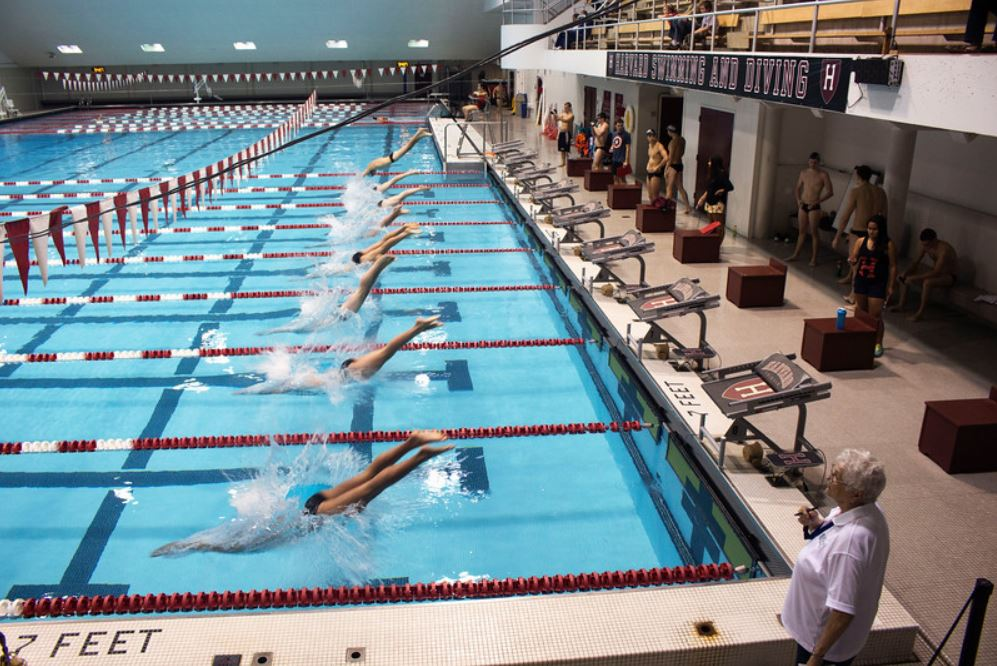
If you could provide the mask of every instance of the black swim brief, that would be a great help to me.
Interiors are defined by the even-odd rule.
[[[821,209],[820,202],[812,204],[801,203],[800,208],[805,212],[819,211]]]
[[[684,168],[683,163],[679,162],[675,163],[668,165],[677,172],[680,173],[682,172]]]
[[[304,512],[315,516],[319,507],[325,499],[322,493],[318,492],[309,497],[304,506]]]
[[[649,179],[655,177],[659,178],[663,178],[664,174],[664,167],[655,171],[649,171],[647,175]]]

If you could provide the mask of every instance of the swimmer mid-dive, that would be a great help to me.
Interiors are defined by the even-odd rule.
[[[263,550],[303,537],[321,527],[321,523],[310,517],[360,512],[382,492],[402,479],[423,463],[454,448],[454,445],[434,445],[447,440],[446,434],[436,431],[413,431],[404,442],[379,455],[360,473],[338,484],[315,493],[306,500],[302,512],[280,512],[268,519],[261,521],[234,520],[163,545],[152,552],[151,557],[189,554],[193,552],[243,553]],[[419,450],[408,459],[400,460],[415,448]]]
[[[432,132],[425,128],[421,128],[399,149],[394,151],[387,156],[376,158],[369,163],[362,174],[364,176],[369,176],[377,170],[393,163],[400,159],[415,146],[418,141],[425,137],[432,136]]]
[[[389,251],[394,246],[406,238],[421,233],[420,227],[414,223],[410,223],[388,233],[379,240],[366,248],[356,252],[351,257],[351,261],[356,264],[362,264],[372,262]]]
[[[329,291],[302,300],[302,307],[297,317],[292,321],[284,325],[268,330],[265,334],[302,331],[314,331],[345,320],[358,313],[382,271],[396,259],[390,255],[380,255],[360,279],[358,286],[334,311],[328,306],[332,304]]]
[[[305,503],[305,512],[315,515],[331,515],[341,513],[350,509],[363,510],[369,502],[386,489],[400,480],[421,464],[440,454],[453,449],[453,445],[432,446],[433,443],[445,441],[447,437],[444,433],[437,431],[413,431],[404,442],[379,455],[363,472],[335,486],[315,493]],[[403,461],[399,462],[402,457],[416,448],[420,449],[415,455]]]
[[[374,236],[382,232],[387,227],[393,223],[399,216],[409,214],[410,210],[399,205],[395,205],[390,212],[375,225],[373,225],[366,233],[366,237]]]
[[[443,325],[438,314],[427,318],[418,318],[413,326],[399,334],[382,347],[343,361],[340,366],[322,372],[305,363],[294,362],[299,355],[277,350],[269,355],[263,365],[267,378],[263,381],[238,391],[243,394],[274,394],[321,389],[330,390],[349,381],[364,381],[374,376],[393,355],[423,332]]]

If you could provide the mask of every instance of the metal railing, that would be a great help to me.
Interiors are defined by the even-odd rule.
[[[502,12],[503,16],[503,24],[546,24],[554,18],[570,8],[581,0],[503,0]]]
[[[761,22],[759,15],[812,8],[807,53],[816,52],[820,9],[833,5],[862,4],[867,0],[820,0],[784,5],[768,5],[739,9],[732,9],[636,20],[627,20],[622,9],[614,20],[604,18],[598,22],[572,28],[551,39],[551,47],[572,50],[613,50],[628,49],[636,50],[641,47],[641,35],[653,34],[656,28],[658,38],[642,45],[651,50],[679,49],[685,51],[703,50],[711,52],[717,50],[718,39],[719,17],[726,16],[745,17],[751,21],[749,43],[747,48],[724,47],[723,51],[757,51]],[[893,10],[888,22],[884,24],[882,34],[890,49],[896,49],[896,35],[902,0],[894,0]],[[689,20],[688,44],[672,44],[670,33],[665,24],[677,20]],[[698,44],[694,33],[706,21],[710,22],[709,38]],[[651,5],[652,12],[656,11],[657,4],[656,0]],[[623,30],[623,26],[634,26],[633,30]],[[653,26],[649,29],[641,30],[641,26]],[[871,19],[876,17],[855,17]],[[661,8],[667,4],[662,1]]]
[[[21,115],[7,94],[4,86],[0,86],[0,119],[14,118]]]

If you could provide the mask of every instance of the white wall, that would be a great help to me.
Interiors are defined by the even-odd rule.
[[[916,239],[921,229],[929,226],[954,245],[960,256],[962,278],[989,292],[997,292],[997,268],[992,259],[997,243],[997,180],[987,166],[997,151],[997,138],[979,136],[967,143],[965,135],[948,131],[921,129],[917,135],[905,220],[890,219],[890,232],[905,257],[917,251]],[[814,150],[821,152],[835,188],[835,196],[824,205],[825,210],[837,210],[844,195],[853,166],[865,163],[876,169],[884,168],[894,129],[893,123],[838,114],[827,114],[820,120],[807,110],[788,109],[784,110],[771,226],[775,230],[787,230],[789,216],[795,212],[793,189],[800,170],[805,167],[807,155]]]
[[[700,124],[699,119],[702,107],[734,113],[734,123],[730,165],[728,169],[730,178],[736,189],[728,195],[727,228],[750,236],[753,232],[753,212],[758,191],[755,184],[756,154],[761,126],[761,103],[754,100],[694,91],[684,91],[683,134],[687,141],[684,185],[691,195],[695,185],[696,157],[698,150]]]

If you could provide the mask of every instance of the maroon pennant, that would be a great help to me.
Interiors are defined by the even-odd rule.
[[[148,218],[150,210],[151,195],[150,188],[143,188],[139,190],[140,207],[144,229],[147,234],[148,232]]]
[[[200,209],[202,193],[202,184],[200,181],[200,169],[193,172],[192,178],[194,182],[195,196],[195,206]]]
[[[113,199],[123,245],[124,248],[127,249],[126,240],[126,228],[127,206],[127,194],[121,193],[114,196]]]
[[[5,223],[7,238],[16,262],[21,279],[24,293],[27,294],[28,277],[30,266],[30,262],[28,254],[30,228],[29,219],[22,219]]]
[[[219,179],[219,188],[223,190],[225,183],[225,160],[222,160],[217,163],[216,167],[216,171],[218,175]],[[231,160],[231,158],[228,159]]]
[[[159,184],[159,189],[161,197],[162,205],[164,216],[168,216],[169,181],[164,181]]]
[[[206,186],[206,195],[209,200],[213,199],[212,198],[213,192],[213,165],[208,165],[205,170]]]
[[[178,184],[180,199],[180,211],[184,218],[186,218],[186,212],[187,208],[186,199],[186,189],[185,185],[186,181],[186,176],[180,176],[178,179]]]
[[[99,242],[100,212],[101,202],[92,202],[86,204],[86,208],[88,228],[94,249],[96,259],[98,263],[100,262],[99,249]]]
[[[68,210],[68,206],[61,206],[51,211],[49,215],[49,233],[52,238],[64,265],[66,265],[66,255],[65,255],[62,219],[64,211]]]

